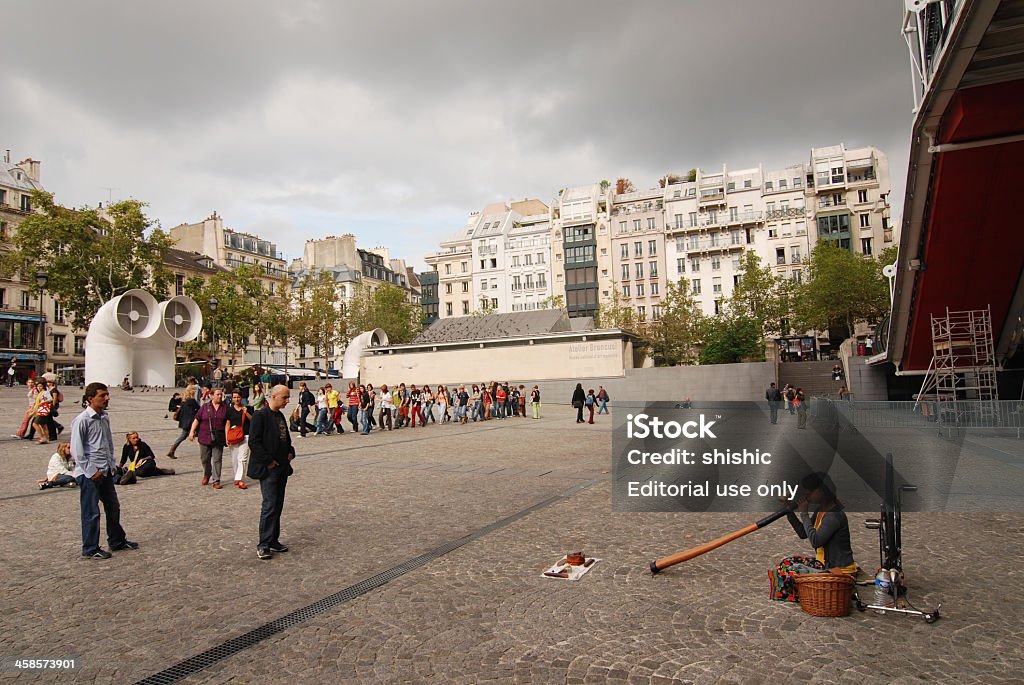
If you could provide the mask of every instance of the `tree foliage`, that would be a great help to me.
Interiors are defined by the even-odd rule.
[[[874,322],[886,312],[889,306],[888,287],[881,273],[883,263],[822,241],[818,244],[810,255],[807,280],[795,290],[794,313],[797,327],[806,329],[829,330],[834,336],[838,333],[847,335],[854,330],[854,324],[858,321]]]
[[[144,288],[160,299],[166,296],[170,275],[163,265],[163,251],[173,245],[173,240],[145,215],[145,203],[132,199],[110,205],[102,217],[97,209],[72,210],[56,204],[52,194],[44,191],[34,191],[33,204],[39,211],[22,221],[11,241],[11,249],[0,262],[0,268],[6,276],[17,275],[21,281],[32,282],[38,269],[45,269],[48,275],[46,289],[63,307],[75,327],[85,327],[104,303],[130,289]]]
[[[750,316],[727,311],[725,314],[715,317],[708,317],[704,319],[702,330],[703,345],[700,352],[700,364],[720,364],[762,359],[764,352],[764,340],[761,323]]]
[[[617,284],[612,283],[612,296],[609,302],[599,304],[595,319],[595,325],[599,328],[616,328],[633,333],[638,333],[641,328],[636,311],[619,291]]]
[[[422,326],[421,310],[419,306],[408,302],[405,290],[386,283],[375,289],[359,286],[348,306],[347,315],[348,330],[355,335],[378,327],[384,330],[392,344],[400,344],[410,342],[419,334]]]
[[[783,321],[788,318],[791,307],[791,282],[773,272],[770,266],[761,266],[760,258],[752,251],[747,251],[741,262],[742,272],[726,305],[727,313],[735,319],[749,319],[755,323],[761,332],[762,339],[776,333],[783,334],[787,333]]]
[[[259,266],[254,264],[244,264],[230,271],[216,273],[207,280],[196,277],[187,280],[184,287],[185,294],[195,300],[202,312],[207,343],[214,339],[227,350],[229,357],[235,358],[249,347],[250,338],[258,333],[261,321],[258,305],[266,299],[261,279],[263,273]],[[216,312],[211,308],[211,301],[215,297],[217,301]]]
[[[649,325],[645,338],[645,343],[658,366],[670,366],[695,363],[698,357],[697,352],[701,334],[702,315],[686,281],[669,282],[662,302],[661,319]]]
[[[330,273],[316,270],[306,274],[291,294],[292,317],[289,322],[289,331],[292,338],[299,346],[314,348],[314,356],[324,356],[327,369],[327,357],[333,353],[334,345],[347,345],[348,339],[344,308],[333,277]]]

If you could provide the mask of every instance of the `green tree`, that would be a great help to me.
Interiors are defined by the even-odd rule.
[[[478,308],[472,312],[472,316],[486,316],[495,313],[496,309],[497,309],[485,295],[481,295]]]
[[[857,321],[873,322],[883,315],[889,308],[888,286],[881,274],[882,263],[823,241],[818,244],[810,255],[807,280],[795,290],[794,312],[797,328],[823,330],[828,329],[833,336],[849,335]]]
[[[346,345],[348,340],[344,310],[334,278],[329,272],[315,270],[305,275],[298,285],[291,293],[293,315],[289,322],[290,335],[299,346],[314,348],[314,356],[324,356],[324,368],[328,368],[328,357],[333,353],[335,345]]]
[[[703,317],[686,280],[668,283],[662,303],[661,318],[648,327],[645,343],[658,366],[670,366],[695,363],[698,357],[697,351],[700,340],[702,321]]]
[[[612,283],[612,299],[606,303],[599,304],[595,319],[595,325],[599,328],[618,328],[628,332],[638,333],[641,327],[636,311],[620,293],[616,283]]]
[[[250,344],[250,339],[259,332],[260,317],[258,304],[266,298],[262,285],[263,270],[256,264],[244,264],[230,271],[218,272],[205,281],[199,278],[190,278],[185,285],[185,294],[196,301],[203,314],[207,344],[214,339],[227,351],[229,357],[233,359],[244,353]],[[211,307],[211,298],[216,298],[217,304],[215,313]]]
[[[46,289],[63,306],[68,317],[76,327],[85,327],[105,302],[133,288],[144,288],[160,300],[166,296],[171,276],[163,265],[163,252],[174,244],[172,239],[144,214],[145,204],[136,200],[127,200],[110,205],[102,217],[97,209],[72,210],[56,204],[52,194],[44,191],[34,191],[32,201],[38,211],[22,221],[10,243],[12,249],[0,260],[0,268],[5,276],[20,274],[23,280],[33,281],[37,269],[44,268],[48,274]]]
[[[762,325],[752,317],[727,311],[724,315],[705,318],[702,327],[703,346],[699,354],[700,364],[712,364],[733,363],[755,359],[763,359],[764,351],[764,338],[762,332]]]
[[[726,306],[736,318],[750,318],[760,327],[762,337],[767,337],[774,333],[781,332],[781,322],[787,315],[788,299],[785,294],[786,290],[786,280],[775,274],[769,266],[761,266],[760,258],[752,251],[747,251],[741,262],[741,274]]]
[[[565,309],[565,298],[562,294],[557,296],[550,296],[539,302],[538,305],[539,309]]]
[[[405,290],[386,283],[373,290],[365,286],[359,287],[349,304],[347,314],[348,329],[355,334],[381,327],[392,344],[400,344],[410,342],[419,334],[422,326],[421,307],[409,302]]]

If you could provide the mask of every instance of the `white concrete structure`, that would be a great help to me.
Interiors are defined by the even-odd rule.
[[[132,289],[106,302],[98,311],[90,325],[85,344],[85,383],[100,382],[117,387],[126,376],[135,384],[174,386],[175,342],[194,340],[202,329],[202,315],[196,303],[188,297],[175,297],[166,302],[158,304],[155,298],[144,290]]]
[[[371,331],[367,331],[355,336],[347,346],[342,363],[341,373],[343,378],[355,379],[359,377],[362,358],[369,349],[375,347],[387,346],[389,342],[388,336],[383,329],[378,328]]]

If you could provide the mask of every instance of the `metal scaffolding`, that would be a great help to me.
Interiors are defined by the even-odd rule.
[[[958,426],[973,425],[981,418],[998,416],[997,368],[994,345],[990,307],[983,310],[951,311],[947,308],[945,316],[931,316],[931,326],[933,357],[917,398],[919,402],[935,401],[936,417],[941,425]]]

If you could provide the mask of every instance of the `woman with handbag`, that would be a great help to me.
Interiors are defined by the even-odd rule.
[[[577,410],[577,414],[576,423],[584,423],[583,411],[586,395],[581,383],[577,383],[576,387],[573,393],[571,402],[573,407]]]
[[[192,424],[188,439],[194,442],[197,436],[200,444],[200,455],[204,474],[200,485],[212,484],[213,489],[223,489],[220,481],[224,447],[226,443],[225,432],[227,417],[227,408],[223,401],[223,390],[217,387],[211,394],[211,401],[201,407]]]
[[[177,422],[180,431],[179,435],[166,455],[172,459],[177,459],[175,453],[178,446],[187,439],[194,419],[200,408],[200,406],[196,398],[196,392],[198,386],[191,384],[185,389],[180,407],[174,412],[173,417]]]
[[[128,463],[134,464],[129,469],[134,471],[138,477],[146,477],[175,474],[175,469],[165,469],[157,467],[154,452],[148,444],[141,440],[138,431],[126,434],[126,441],[123,447],[119,466],[123,468]]]
[[[244,480],[249,459],[248,435],[252,415],[247,407],[242,404],[242,397],[240,392],[236,390],[232,393],[232,406],[228,408],[227,413],[226,443],[230,450],[234,469],[234,484],[240,489],[248,489]]]

